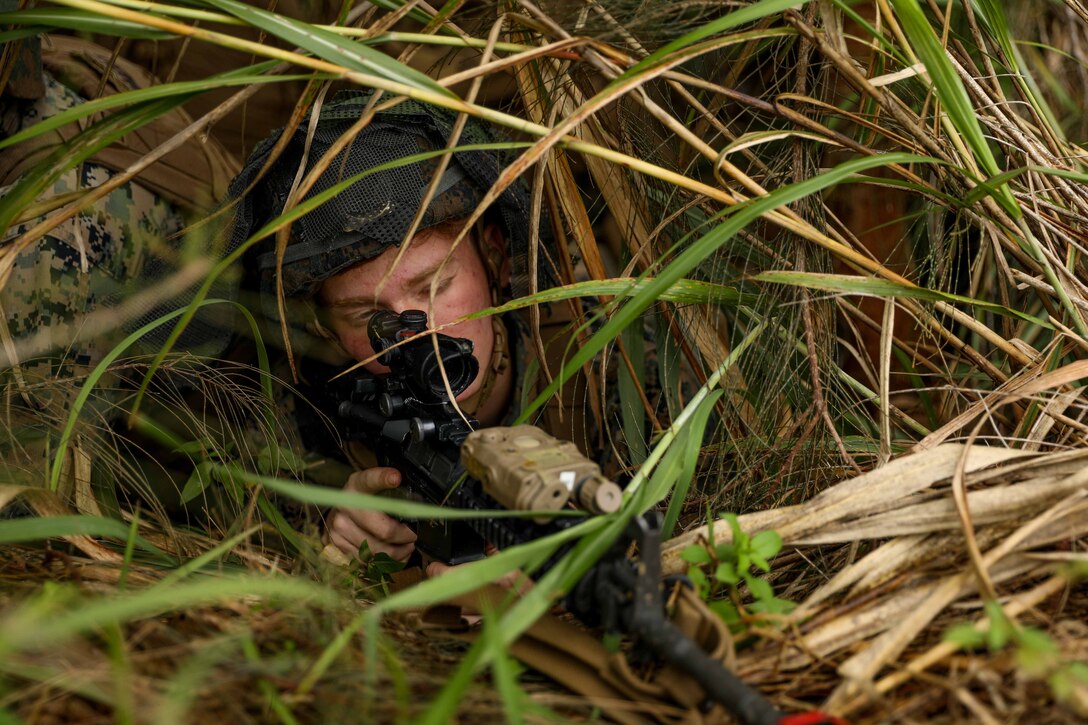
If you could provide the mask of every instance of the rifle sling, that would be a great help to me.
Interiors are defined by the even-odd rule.
[[[523,663],[582,696],[616,722],[626,725],[650,725],[654,723],[705,725],[730,722],[723,708],[717,704],[705,713],[702,708],[707,696],[690,675],[673,666],[655,667],[647,680],[633,670],[624,654],[608,652],[596,638],[574,623],[546,613],[510,646],[509,652]],[[419,614],[418,624],[427,634],[473,640],[478,633],[463,615],[467,611],[497,611],[510,601],[510,591],[493,584],[483,587],[427,609]],[[673,597],[672,620],[705,651],[728,666],[733,660],[732,642],[724,623],[688,588],[679,586]]]

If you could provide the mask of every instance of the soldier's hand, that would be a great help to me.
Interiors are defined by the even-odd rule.
[[[381,512],[363,509],[337,509],[331,515],[326,534],[327,541],[349,556],[356,556],[362,543],[366,541],[372,553],[385,553],[399,561],[406,561],[413,551],[416,534],[404,524]],[[362,471],[357,471],[350,476],[344,489],[368,494],[375,494],[400,486],[400,472],[393,468],[377,467]]]

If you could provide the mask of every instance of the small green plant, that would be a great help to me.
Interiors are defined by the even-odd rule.
[[[1077,687],[1088,685],[1088,663],[1064,660],[1058,643],[1048,634],[1040,629],[1019,625],[1006,614],[998,601],[988,600],[984,606],[988,621],[985,626],[980,627],[973,623],[965,622],[954,625],[945,632],[944,640],[967,650],[978,650],[984,648],[993,653],[1012,647],[1019,673],[1031,679],[1046,681],[1056,699],[1060,701],[1069,701]]]
[[[770,582],[753,571],[753,567],[764,574],[770,572],[770,561],[782,548],[782,538],[775,532],[769,530],[750,535],[742,531],[735,514],[726,514],[722,517],[729,522],[733,536],[731,542],[714,545],[712,536],[708,536],[708,543],[689,546],[681,552],[681,558],[692,565],[687,572],[700,594],[733,631],[740,631],[760,615],[785,615],[795,607],[794,603],[777,597]],[[754,602],[743,603],[740,586],[743,582]],[[726,598],[718,598],[724,590]]]
[[[388,596],[390,592],[389,585],[392,581],[392,574],[402,570],[406,565],[383,552],[374,553],[370,550],[368,542],[364,540],[359,548],[354,571],[365,581],[379,587],[384,595]]]

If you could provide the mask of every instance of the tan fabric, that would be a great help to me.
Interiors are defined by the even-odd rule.
[[[204,135],[197,135],[138,175],[137,180],[141,185],[182,208],[192,211],[211,208],[222,197],[240,165],[215,140]],[[126,91],[158,85],[158,79],[124,58],[114,59],[108,49],[77,38],[47,35],[42,37],[42,59],[45,70],[84,98],[91,99]],[[90,160],[115,171],[124,171],[151,151],[160,147],[192,122],[192,118],[181,108],[175,108],[95,154]],[[38,164],[58,147],[64,147],[95,118],[71,124],[0,152],[1,186],[10,184],[24,172]],[[102,82],[108,70],[108,80]]]
[[[544,615],[510,647],[510,653],[525,664],[584,697],[605,713],[610,720],[627,725],[650,725],[656,723],[672,725],[716,725],[732,722],[719,704],[704,712],[701,707],[707,696],[689,675],[671,666],[653,669],[648,680],[632,670],[623,654],[608,652],[596,638],[580,627],[551,615]],[[709,655],[729,666],[734,658],[732,640],[725,625],[689,588],[679,586],[673,597],[673,622]],[[511,592],[492,584],[430,608],[419,614],[418,626],[432,634],[472,640],[477,632],[462,615],[464,608],[473,611],[497,611],[510,601]]]

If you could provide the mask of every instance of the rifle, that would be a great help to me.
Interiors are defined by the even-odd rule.
[[[359,375],[347,382],[347,390],[332,394],[345,439],[361,441],[373,449],[380,465],[397,468],[402,473],[402,486],[412,497],[429,503],[485,512],[499,508],[526,511],[556,511],[572,505],[595,515],[618,510],[622,491],[571,443],[559,441],[532,425],[481,429],[477,420],[461,414],[450,401],[469,387],[480,370],[471,341],[435,333],[424,335],[428,319],[423,311],[411,310],[398,314],[380,310],[370,321],[367,331],[379,361],[391,369],[386,376]],[[665,598],[660,573],[660,514],[650,513],[633,519],[625,535],[575,586],[564,602],[567,609],[590,626],[602,625],[609,631],[633,634],[644,649],[693,678],[710,700],[717,701],[745,725],[812,725],[841,722],[819,713],[783,714],[710,655],[666,616]],[[523,544],[575,524],[575,519],[554,517],[519,519],[481,517],[467,520],[417,522],[417,549],[451,565],[483,558],[488,543],[501,549]],[[539,577],[565,552],[560,551],[536,573]],[[703,605],[699,615],[713,618],[720,631],[721,623]],[[639,561],[628,555],[632,542],[638,546]]]
[[[590,513],[608,513],[618,509],[622,493],[617,485],[603,477],[598,465],[582,456],[573,443],[559,441],[533,426],[479,430],[479,422],[455,409],[446,388],[447,379],[454,399],[470,385],[480,370],[470,340],[440,334],[418,335],[427,328],[426,313],[411,309],[400,314],[382,310],[374,314],[367,329],[379,361],[390,368],[390,374],[380,377],[360,375],[349,381],[346,393],[334,394],[334,408],[342,422],[344,439],[361,441],[373,450],[380,465],[398,469],[402,475],[402,490],[415,500],[467,510],[557,511],[571,503]],[[464,520],[418,521],[416,547],[427,556],[454,566],[483,558],[488,544],[504,550],[573,525],[575,518],[545,517],[531,519],[483,518]],[[471,464],[467,472],[462,458]]]

